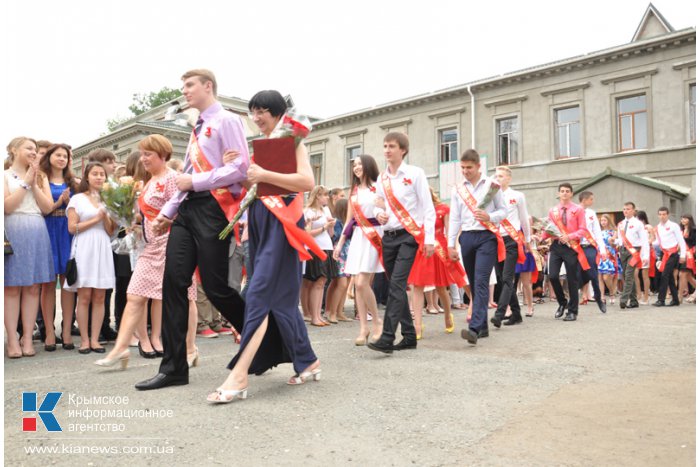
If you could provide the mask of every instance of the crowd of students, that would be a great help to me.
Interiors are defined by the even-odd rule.
[[[80,335],[79,353],[105,353],[104,342],[117,339],[110,353],[95,363],[101,366],[128,365],[131,345],[145,358],[163,357],[159,374],[135,386],[143,390],[188,383],[188,370],[200,359],[194,336],[233,335],[241,345],[226,382],[207,399],[218,404],[245,397],[248,373],[259,374],[282,362],[293,362],[296,373],[287,384],[320,379],[320,362],[312,351],[302,319],[315,328],[358,320],[358,334],[353,344],[386,353],[416,348],[424,333],[423,314],[444,314],[444,332],[451,335],[457,326],[452,309],[467,309],[467,322],[460,335],[472,345],[489,335],[489,328],[522,324],[521,297],[528,318],[546,298],[559,304],[553,318],[576,322],[580,306],[594,300],[602,313],[617,302],[621,309],[633,309],[643,305],[672,306],[695,301],[695,225],[692,215],[684,214],[678,225],[670,219],[667,206],[655,209],[659,222],[654,226],[632,201],[623,202],[621,223],[593,211],[594,193],[584,190],[573,203],[574,188],[564,181],[557,187],[558,205],[533,209],[544,218],[533,217],[523,193],[513,190],[510,167],[497,167],[492,178],[482,171],[478,152],[466,149],[459,160],[463,179],[449,193],[437,194],[430,186],[422,168],[405,163],[410,144],[407,135],[393,131],[385,136],[382,150],[387,169],[380,171],[376,159],[366,153],[353,160],[350,190],[314,185],[304,144],[296,147],[297,174],[278,174],[251,163],[239,118],[224,111],[215,99],[215,78],[206,70],[193,70],[183,76],[185,96],[201,113],[184,162],[171,160],[172,144],[159,134],[145,137],[123,167],[117,167],[113,153],[100,148],[89,155],[79,179],[72,173],[71,147],[18,136],[8,144],[5,168],[5,324],[8,358],[36,355],[32,336],[38,319],[45,351],[74,350],[72,335]],[[122,174],[132,177],[138,188],[138,213],[131,225],[117,225],[99,196],[106,184],[116,185]],[[223,212],[241,202],[242,190],[258,183],[269,183],[289,190],[289,195],[257,197],[228,240],[220,241],[217,236],[228,221]],[[253,121],[269,139],[285,114],[286,104],[277,91],[260,91],[250,102]],[[63,317],[59,336],[54,329],[57,280]],[[67,269],[74,258],[78,279],[68,282]],[[346,298],[353,299],[353,315],[346,316]],[[297,192],[307,192],[303,206]],[[199,131],[206,126],[205,138],[199,139]],[[403,339],[395,343],[399,328]]]

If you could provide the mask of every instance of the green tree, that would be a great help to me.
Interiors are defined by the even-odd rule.
[[[180,90],[167,87],[163,87],[158,91],[142,94],[137,93],[133,94],[132,104],[127,108],[131,111],[132,115],[124,117],[117,117],[107,121],[107,126],[110,132],[115,130],[121,124],[134,117],[142,114],[151,109],[177,99],[182,95]]]

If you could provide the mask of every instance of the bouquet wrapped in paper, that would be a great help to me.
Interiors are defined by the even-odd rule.
[[[552,237],[560,237],[562,234],[556,224],[547,218],[544,218],[539,221],[542,225],[542,230]]]
[[[487,182],[488,186],[487,191],[482,201],[478,204],[477,209],[484,210],[489,205],[501,188],[500,184],[491,178],[489,178]]]
[[[282,117],[276,127],[269,136],[270,139],[293,137],[295,148],[308,135],[312,127],[309,117],[299,114],[295,108],[290,108]],[[235,225],[254,200],[257,193],[257,184],[253,184],[241,202],[239,210],[234,217],[224,229],[219,233],[219,239],[223,240],[231,233]]]
[[[118,178],[117,184],[105,183],[101,192],[101,198],[104,203],[108,213],[113,220],[123,227],[128,227],[132,223],[135,211],[135,203],[138,193],[137,185],[132,177],[126,176]]]

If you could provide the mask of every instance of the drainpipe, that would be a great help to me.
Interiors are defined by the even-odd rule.
[[[471,85],[467,85],[467,91],[470,96],[471,100],[471,137],[472,141],[471,148],[476,149],[475,141],[476,137],[475,132],[476,128],[475,119],[475,99],[474,95],[471,90]]]

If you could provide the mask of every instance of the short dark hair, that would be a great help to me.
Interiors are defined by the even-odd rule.
[[[476,150],[472,149],[466,149],[462,154],[460,160],[462,162],[474,162],[472,163],[480,164],[480,157]]]
[[[590,191],[584,191],[580,193],[578,197],[579,201],[582,201],[590,198],[594,196],[592,192]]]
[[[394,141],[399,145],[400,149],[405,151],[403,158],[405,158],[409,151],[409,140],[406,134],[399,132],[390,132],[385,135],[383,142]]]
[[[628,201],[624,203],[624,206],[630,206],[634,209],[636,209],[636,206],[634,202]]]
[[[78,187],[77,193],[86,193],[89,189],[88,175],[93,168],[98,167],[102,169],[106,175],[106,171],[102,163],[95,161],[90,161],[85,167],[83,172],[83,176]]]
[[[667,215],[670,211],[668,207],[664,206],[663,206],[658,209],[658,212],[662,212],[662,211],[667,213]]]
[[[363,173],[363,181],[359,179],[353,172],[352,181],[352,187],[358,186],[364,181],[367,186],[370,187],[377,181],[379,174],[379,170],[376,161],[371,155],[363,154],[356,157],[360,159]]]
[[[283,96],[277,90],[263,90],[254,95],[249,102],[248,106],[249,110],[260,109],[268,110],[273,117],[280,117],[287,111],[287,104]]]
[[[103,148],[99,148],[90,152],[87,156],[88,162],[98,162],[103,164],[108,161],[116,161],[116,157],[113,152]]]
[[[563,188],[567,188],[571,191],[573,192],[573,188],[571,184],[568,182],[561,182],[558,187],[558,192],[563,186]]]

